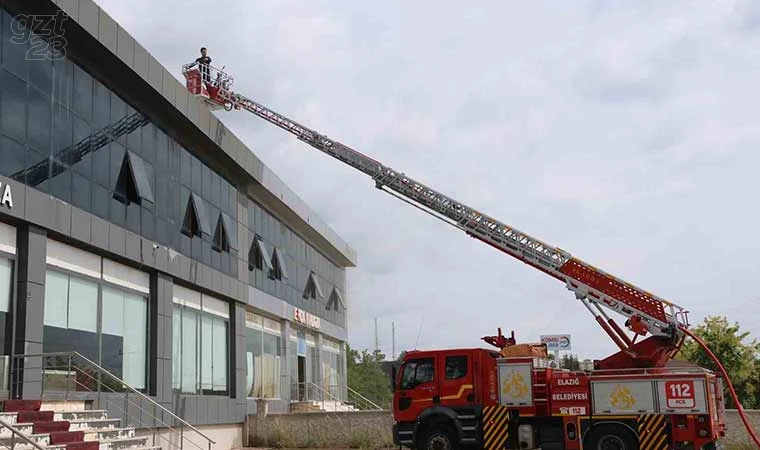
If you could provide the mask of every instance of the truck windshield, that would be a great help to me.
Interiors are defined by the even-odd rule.
[[[401,380],[400,389],[412,389],[417,386],[424,383],[430,382],[434,380],[434,358],[423,358],[421,359],[409,360],[404,366]]]

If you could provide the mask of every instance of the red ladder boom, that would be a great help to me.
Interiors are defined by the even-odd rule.
[[[287,131],[316,149],[372,177],[377,187],[429,213],[443,221],[563,282],[588,309],[600,325],[620,348],[619,352],[598,363],[601,368],[662,366],[674,355],[683,340],[684,334],[680,327],[688,327],[687,313],[683,308],[607,273],[574,257],[570,253],[550,245],[455,200],[339,142],[308,128],[250,99],[231,90],[232,78],[223,72],[211,67],[214,83],[200,83],[200,72],[187,67],[183,68],[189,91],[202,97],[213,107],[223,107],[227,110],[244,109]],[[605,313],[606,308],[626,317],[626,326],[634,333],[631,338]],[[651,333],[649,338],[636,342],[637,337]]]

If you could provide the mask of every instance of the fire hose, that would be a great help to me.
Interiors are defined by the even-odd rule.
[[[694,340],[706,353],[713,361],[721,373],[727,384],[730,393],[742,421],[748,433],[756,445],[760,448],[760,438],[752,428],[741,404],[731,381],[724,367],[714,353],[709,348],[703,340],[688,329],[682,326],[680,328],[683,332]]]

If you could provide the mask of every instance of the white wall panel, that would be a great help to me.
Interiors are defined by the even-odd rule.
[[[46,263],[50,265],[93,277],[97,278],[101,278],[101,258],[98,256],[56,241],[49,239],[47,241],[47,252]]]
[[[199,292],[191,290],[175,284],[173,287],[173,301],[178,304],[201,310],[201,295]]]
[[[103,280],[147,294],[150,292],[150,279],[149,274],[105,258],[103,260]]]
[[[11,254],[16,254],[16,228],[0,222],[0,251]]]
[[[215,298],[207,295],[202,295],[202,307],[203,311],[223,317],[229,319],[229,303]]]

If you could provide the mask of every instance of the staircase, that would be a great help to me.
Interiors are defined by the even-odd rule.
[[[23,436],[15,436],[9,427],[0,425],[0,447],[6,447],[12,450],[24,450],[37,448],[28,441],[34,442],[44,449],[57,450],[158,450],[162,447],[151,445],[149,437],[137,437],[135,428],[119,428],[121,419],[109,419],[106,410],[85,410],[83,402],[71,402],[82,406],[82,410],[73,410],[69,407],[61,410],[50,409],[40,400],[5,400],[0,415],[0,420],[18,430]]]
[[[212,450],[215,441],[165,407],[91,360],[76,352],[15,355],[11,378],[12,399],[0,403],[0,450],[4,447],[14,450],[135,450]],[[42,389],[34,398],[24,398],[20,393],[28,378],[29,386]],[[40,380],[40,384],[34,386],[35,380]]]
[[[327,400],[323,401],[308,401],[291,403],[290,408],[290,413],[328,412],[348,412],[357,411],[359,410],[352,405],[334,400]]]
[[[290,413],[333,412],[352,412],[364,410],[382,410],[382,408],[349,387],[347,388],[348,394],[348,400],[341,400],[331,392],[337,391],[337,386],[332,386],[327,389],[324,389],[314,383],[299,383],[294,385],[293,393],[302,394],[305,400],[291,402],[290,407]]]

